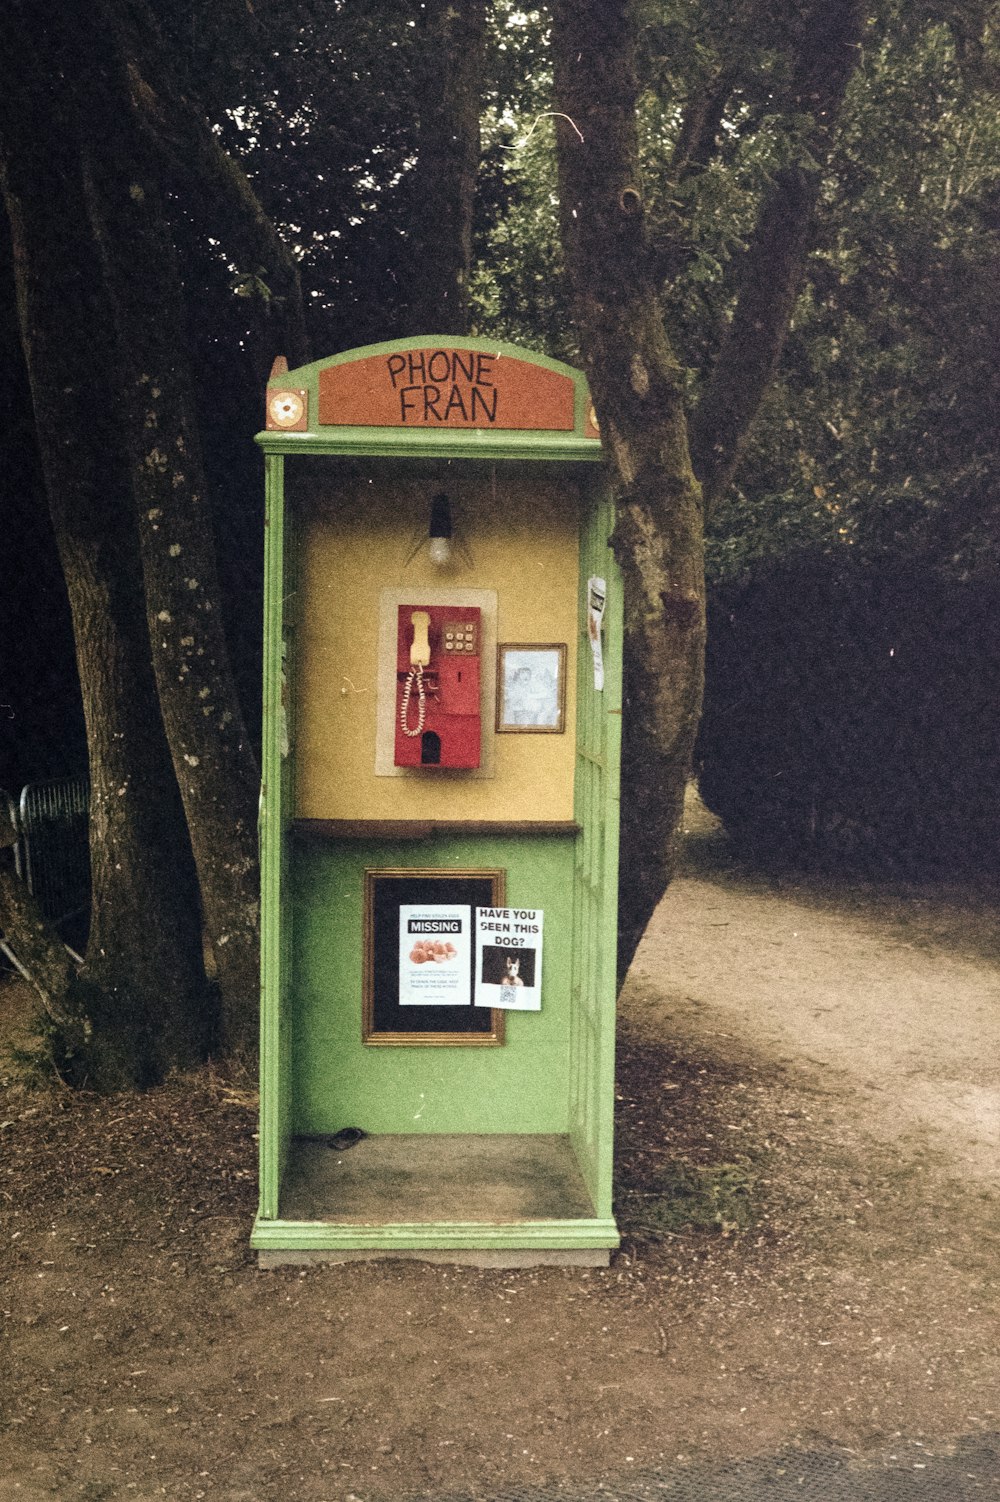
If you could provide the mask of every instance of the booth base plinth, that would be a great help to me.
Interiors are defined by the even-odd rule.
[[[381,1259],[410,1260],[447,1265],[499,1269],[514,1269],[542,1266],[607,1267],[610,1262],[610,1249],[548,1250],[494,1250],[490,1249],[445,1251],[430,1249],[391,1250],[372,1248],[366,1249],[257,1251],[258,1265],[263,1270],[282,1267],[349,1263]]]
[[[258,1219],[251,1241],[263,1266],[394,1256],[501,1268],[545,1264],[603,1266],[620,1240],[613,1219],[597,1218],[568,1137],[556,1135],[469,1135],[405,1134],[366,1137],[348,1150],[336,1150],[322,1139],[292,1139],[277,1220]]]

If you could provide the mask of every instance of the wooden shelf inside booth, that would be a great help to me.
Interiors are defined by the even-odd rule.
[[[577,835],[582,827],[575,821],[505,821],[459,820],[455,821],[417,820],[385,820],[315,819],[297,818],[292,821],[291,828],[294,836],[307,840],[367,840],[376,839],[421,840],[453,836],[502,834],[511,835]]]

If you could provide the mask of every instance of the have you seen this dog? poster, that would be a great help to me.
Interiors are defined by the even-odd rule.
[[[537,909],[477,908],[475,918],[476,935],[475,986],[474,1003],[479,1007],[538,1012],[541,1008],[541,988],[543,912]]]

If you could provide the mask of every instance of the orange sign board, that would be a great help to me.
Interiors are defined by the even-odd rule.
[[[379,354],[325,368],[319,372],[319,424],[326,426],[369,426],[423,428],[460,428],[573,431],[575,384],[569,376],[511,356],[439,346]]]

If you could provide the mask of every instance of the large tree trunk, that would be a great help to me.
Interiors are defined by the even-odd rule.
[[[156,1078],[168,1064],[193,1060],[204,1041],[205,1019],[197,888],[183,813],[160,721],[145,629],[135,517],[121,444],[116,360],[106,334],[111,319],[85,214],[73,109],[52,88],[53,80],[80,78],[75,48],[43,27],[32,7],[21,2],[8,14],[7,47],[0,55],[0,178],[12,230],[22,336],[52,517],[71,608],[90,752],[93,918],[86,960],[93,1028],[88,1060],[77,1061],[90,1080],[104,1088]]]
[[[242,717],[228,655],[198,432],[193,418],[191,378],[176,338],[184,323],[176,268],[155,185],[147,179],[140,197],[124,183],[105,179],[99,192],[91,183],[88,203],[104,249],[108,286],[126,359],[124,403],[130,446],[132,488],[137,511],[146,615],[159,703],[197,868],[206,933],[213,950],[222,1010],[222,1044],[225,1051],[250,1058],[256,1045],[259,979],[259,874],[256,824],[259,772]],[[140,256],[148,271],[141,280],[129,275],[128,261]]]
[[[97,469],[116,507],[91,518],[91,531],[107,570],[85,616],[74,611],[85,700],[115,658],[110,642],[96,663],[86,646],[115,614],[114,591],[122,597],[120,616],[133,660],[132,674],[148,697],[154,671],[158,707],[132,711],[135,682],[111,679],[91,731],[97,860],[113,849],[101,824],[103,769],[121,748],[123,713],[132,738],[167,736],[176,777],[116,775],[115,796],[133,788],[147,824],[175,814],[180,789],[188,831],[171,835],[176,862],[195,856],[205,926],[213,945],[223,1004],[223,1043],[248,1056],[256,1038],[258,910],[256,807],[259,778],[235,693],[224,636],[212,536],[184,343],[184,313],[171,236],[133,103],[121,20],[113,4],[100,3],[85,14],[70,0],[61,0],[36,36],[24,21],[24,49],[35,53],[49,82],[56,81],[56,124],[37,119],[19,134],[11,111],[10,173],[22,175],[15,209],[25,225],[54,200],[61,232],[48,225],[49,241],[89,291],[88,323],[75,323],[72,335],[88,326],[91,341],[85,366],[76,343],[60,356],[72,371],[88,370],[85,398],[101,404],[101,421],[85,424],[69,403],[35,408],[44,440],[63,455],[60,481],[52,465],[48,486],[60,507],[79,466]],[[46,262],[37,233],[24,250],[39,305],[25,317],[26,348],[39,392],[60,354],[38,344],[41,305],[69,273]],[[199,908],[188,874],[151,892],[136,880],[155,928],[157,910],[181,900],[193,916]],[[60,541],[70,592],[80,589],[88,569],[64,534]],[[103,907],[100,889],[95,892],[96,923],[118,926],[118,899]],[[39,85],[26,104],[45,100],[46,89]],[[118,713],[107,701],[119,693]]]
[[[606,451],[617,516],[613,542],[625,583],[622,846],[630,852],[620,875],[619,969],[623,974],[671,875],[674,847],[701,704],[705,618],[701,496],[689,460],[681,372],[666,335],[650,267],[639,172],[633,16],[626,0],[555,0],[553,38],[556,106],[573,121],[557,120],[562,237],[574,296],[575,320]]]
[[[242,720],[224,634],[213,538],[193,400],[193,385],[183,349],[184,311],[173,245],[156,181],[132,112],[123,54],[112,47],[114,15],[109,6],[104,8],[102,110],[87,141],[87,203],[122,352],[124,385],[122,411],[131,457],[131,482],[136,502],[149,637],[160,705],[197,866],[206,930],[213,947],[222,1004],[223,1044],[228,1052],[250,1057],[257,1037],[259,898],[256,819],[260,775]]]
[[[614,543],[625,577],[625,701],[622,809],[623,845],[631,852],[621,876],[619,969],[623,973],[672,872],[675,841],[700,708],[704,641],[703,519],[701,490],[691,465],[681,379],[661,318],[644,225],[636,129],[635,0],[553,0],[556,103],[574,122],[557,122],[562,231],[580,340],[608,455],[617,513]],[[735,472],[749,429],[773,375],[794,305],[820,180],[818,165],[778,173],[745,259],[734,316],[697,414],[692,446],[706,495],[716,496]],[[795,67],[787,110],[810,121],[801,149],[824,161],[864,28],[861,0],[815,0],[798,14]],[[723,99],[717,93],[679,148],[677,167],[683,171],[693,150],[702,152]]]
[[[417,158],[410,186],[413,207],[408,261],[407,316],[400,334],[467,334],[469,325],[469,282],[472,260],[473,203],[480,156],[480,107],[486,19],[486,0],[429,0],[421,9],[420,98]]]

